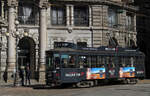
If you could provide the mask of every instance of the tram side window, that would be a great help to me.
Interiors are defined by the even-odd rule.
[[[61,55],[61,63],[63,68],[68,68],[69,67],[68,64],[68,60],[69,56],[67,55]]]
[[[105,58],[102,56],[97,56],[97,63],[96,67],[104,67],[105,62]]]
[[[91,58],[91,60],[90,64],[91,62],[91,67],[94,68],[95,68],[97,64],[97,60],[96,56],[90,56]]]
[[[140,68],[144,66],[144,57],[140,56],[136,56],[135,59],[136,57],[135,61],[135,65],[136,67],[140,67]]]
[[[120,67],[134,67],[135,63],[135,58],[134,57],[122,56],[124,57],[119,57],[119,61],[118,62]]]
[[[115,57],[106,57],[106,63],[109,69],[110,68],[114,68],[115,66]]]
[[[75,56],[74,55],[70,55],[69,58],[69,62],[68,67],[73,68],[77,67],[76,66],[75,61]]]
[[[135,67],[134,66],[136,62],[135,63],[135,59],[136,58],[132,57],[130,59],[131,64],[130,65],[131,67]]]
[[[87,56],[79,56],[79,68],[87,68],[88,67],[87,64]]]
[[[121,55],[119,58],[118,56],[118,63],[119,67],[124,67],[125,65],[124,59]]]

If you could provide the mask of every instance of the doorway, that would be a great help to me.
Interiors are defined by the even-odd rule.
[[[34,78],[35,71],[36,67],[35,60],[35,43],[33,39],[29,37],[23,37],[23,38],[19,40],[18,47],[19,47],[18,52],[18,68],[22,67],[26,68],[26,66],[30,66],[29,67],[31,71],[31,78]]]

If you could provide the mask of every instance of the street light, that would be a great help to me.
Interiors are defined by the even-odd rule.
[[[1,79],[1,60],[2,62],[1,58],[2,48],[2,29],[1,31],[0,29],[1,33],[0,36],[1,34],[0,39],[0,81]]]
[[[19,74],[18,69],[18,65],[19,67],[18,62],[18,45],[17,47],[20,37],[21,39],[22,34],[24,36],[28,36],[28,33],[26,29],[26,32],[24,28],[24,33],[23,34],[18,31],[18,28],[19,22],[17,19],[15,22],[15,29],[17,30],[13,31],[11,32],[13,33],[6,32],[6,36],[8,36],[9,37],[11,33],[12,37],[14,37],[16,41],[16,61],[15,68],[14,81],[14,86],[16,86],[16,84],[19,84],[19,80],[18,82],[19,77],[17,76],[19,76],[18,72]]]

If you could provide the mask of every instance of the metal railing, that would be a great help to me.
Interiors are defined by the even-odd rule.
[[[29,18],[26,16],[18,16],[18,22],[19,20],[20,24],[25,25],[38,25],[39,23],[39,22],[38,18],[34,16],[30,16]]]

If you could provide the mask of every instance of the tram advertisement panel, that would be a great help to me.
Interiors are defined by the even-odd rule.
[[[135,77],[135,67],[122,67],[121,66],[120,71],[119,73],[121,78],[124,77]]]
[[[105,79],[106,75],[105,74],[105,68],[88,68],[87,70],[87,74],[86,79]]]

